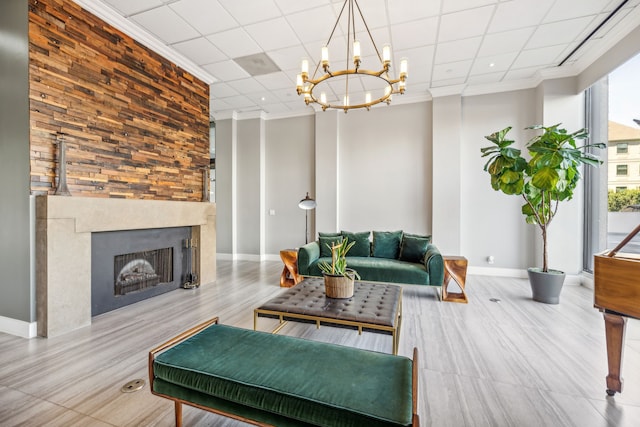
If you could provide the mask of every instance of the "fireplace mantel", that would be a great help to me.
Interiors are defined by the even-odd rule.
[[[38,335],[48,337],[59,335],[91,324],[91,233],[96,232],[190,226],[194,237],[200,243],[200,263],[198,276],[202,285],[216,280],[216,211],[215,204],[204,202],[190,202],[55,196],[37,196],[36,201],[36,296]]]

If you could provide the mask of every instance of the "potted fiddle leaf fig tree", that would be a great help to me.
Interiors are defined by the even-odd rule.
[[[588,137],[588,132],[584,129],[569,133],[558,124],[550,127],[536,125],[525,128],[542,131],[527,143],[526,148],[530,158],[523,157],[520,149],[512,147],[515,141],[507,139],[506,135],[513,127],[508,127],[484,137],[493,144],[481,149],[482,157],[489,157],[483,168],[491,175],[491,185],[494,190],[524,198],[522,212],[528,224],[537,224],[541,232],[543,245],[542,268],[528,268],[533,300],[557,305],[565,276],[564,272],[550,269],[548,265],[548,229],[558,210],[560,202],[572,199],[575,190],[581,178],[580,170],[582,165],[597,166],[603,161],[586,149],[593,148],[604,149],[606,144],[600,143],[577,146],[576,140],[582,140]]]

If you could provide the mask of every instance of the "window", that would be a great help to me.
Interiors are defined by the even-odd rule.
[[[617,186],[615,190],[617,192],[623,191],[627,190],[627,187],[625,186]]]
[[[619,176],[626,176],[628,173],[628,166],[625,164],[619,164],[621,165],[616,165],[616,175]]]
[[[616,147],[616,150],[617,154],[627,154],[628,152],[628,144],[626,143],[618,143]]]

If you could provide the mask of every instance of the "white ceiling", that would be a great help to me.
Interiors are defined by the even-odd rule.
[[[625,0],[359,0],[360,7],[378,48],[387,43],[391,44],[393,64],[399,64],[401,57],[409,60],[409,73],[406,94],[394,96],[393,103],[417,102],[438,94],[457,93],[482,93],[535,86],[543,77],[560,77],[576,75],[632,30],[640,25],[640,0],[628,0],[617,13],[560,67],[560,63]],[[179,65],[211,85],[211,116],[215,119],[229,117],[233,113],[263,112],[277,117],[308,113],[312,111],[295,92],[295,81],[302,58],[309,58],[312,64],[319,60],[321,48],[327,41],[345,0],[74,0],[80,5]],[[232,59],[265,52],[282,71],[252,77]],[[334,37],[329,45],[333,69],[345,67],[346,45],[344,32]],[[361,36],[364,69],[379,69],[370,43],[366,44],[366,37]],[[355,22],[356,29],[363,27],[358,17]],[[397,74],[397,69],[392,68],[392,76]]]

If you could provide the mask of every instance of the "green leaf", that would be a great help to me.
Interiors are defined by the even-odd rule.
[[[540,189],[545,190],[552,190],[554,189],[559,178],[558,173],[556,170],[550,167],[545,167],[536,172],[533,176],[531,180],[532,185]]]

